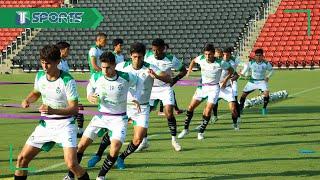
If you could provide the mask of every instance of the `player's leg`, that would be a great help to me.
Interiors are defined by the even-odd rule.
[[[65,147],[64,149],[63,147],[64,155],[64,159],[67,166],[69,170],[73,172],[74,175],[78,177],[79,180],[88,180],[90,179],[88,173],[80,166],[78,162],[80,160],[77,158],[83,158],[81,157],[76,157],[78,156],[77,149],[74,147]]]
[[[164,116],[165,115],[164,112],[164,106],[162,101],[160,99],[159,103],[159,107],[160,105],[158,115],[160,116]]]
[[[231,101],[230,103],[229,101],[229,108],[231,112],[232,122],[233,120],[233,126],[235,130],[239,130],[238,115],[237,110],[236,103],[235,101]]]
[[[117,160],[116,167],[119,169],[124,169],[125,167],[124,161],[126,157],[127,157],[131,154],[136,151],[137,147],[138,148],[142,141],[148,129],[140,126],[134,126],[134,133],[133,138],[129,145],[127,147],[125,151],[120,154]]]
[[[104,180],[106,175],[108,172],[112,167],[115,163],[118,157],[118,155],[122,145],[122,143],[121,141],[116,139],[112,139],[111,142],[109,154],[108,154],[106,159],[105,159],[101,168],[98,175],[97,179],[99,179]]]
[[[175,117],[173,113],[173,105],[168,104],[166,105],[165,106],[165,113],[167,120],[169,129],[171,134],[172,140],[172,146],[174,147],[175,151],[179,151],[181,150],[181,146],[177,143],[176,138],[177,128],[176,121]]]
[[[25,144],[25,145],[22,150],[18,156],[17,161],[16,168],[28,168],[28,165],[31,160],[41,151],[41,149],[36,147],[30,146],[32,145]],[[27,179],[27,177],[28,171],[24,170],[16,170],[14,174],[14,179],[17,180],[23,180]]]
[[[184,110],[179,109],[176,98],[176,95],[173,89],[174,100],[175,102],[174,107],[175,113],[178,115],[184,112]]]
[[[178,138],[182,138],[189,133],[189,126],[193,116],[194,111],[201,103],[201,101],[196,99],[192,99],[188,107],[188,109],[186,113],[186,117],[184,123],[184,129],[178,136]]]
[[[80,138],[82,137],[84,130],[83,126],[84,122],[84,115],[80,113],[79,112],[76,116],[76,118],[78,126],[77,137]],[[84,110],[84,108],[82,104],[78,104],[79,111],[80,110]]]
[[[269,91],[267,90],[263,92],[264,98],[264,102],[262,112],[263,115],[266,115],[267,113],[267,106],[269,102],[270,96],[269,95]]]
[[[245,101],[247,96],[256,89],[256,85],[254,83],[250,82],[248,82],[245,87],[244,86],[243,92],[240,99],[240,112],[244,111],[243,110]]]
[[[93,167],[100,161],[103,154],[107,147],[111,144],[110,139],[108,132],[103,136],[103,137],[100,143],[98,150],[96,154],[92,156],[88,162],[88,167]]]
[[[204,107],[203,116],[202,123],[201,123],[198,134],[198,139],[200,140],[204,139],[204,136],[203,135],[206,128],[211,118],[212,110],[214,106],[214,104],[209,102],[207,102],[205,109]]]

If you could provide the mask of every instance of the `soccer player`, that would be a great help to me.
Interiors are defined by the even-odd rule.
[[[64,41],[61,41],[56,44],[56,45],[60,50],[61,56],[61,60],[59,64],[58,63],[58,67],[61,71],[62,70],[66,72],[69,72],[69,67],[68,63],[66,59],[69,55],[70,51],[70,44]]]
[[[103,53],[102,48],[106,46],[107,40],[107,35],[103,33],[99,33],[96,37],[96,41],[94,46],[91,46],[91,47],[88,54],[88,60],[90,71],[91,74],[101,71],[101,63],[99,58],[102,53]]]
[[[227,101],[229,103],[229,107],[231,111],[233,123],[233,126],[235,130],[239,130],[240,126],[240,120],[241,122],[240,116],[240,112],[239,105],[237,101],[236,95],[233,89],[237,90],[237,86],[236,81],[239,77],[239,76],[236,71],[237,65],[239,65],[235,63],[235,59],[232,55],[233,47],[228,47],[230,48],[224,48],[223,51],[223,60],[229,63],[233,69],[233,73],[230,79],[227,83],[225,88],[221,88],[219,94],[219,99],[223,99]],[[223,69],[221,77],[222,82],[228,75],[228,71]]]
[[[264,104],[262,110],[262,115],[266,115],[267,113],[267,105],[269,101],[269,95],[268,82],[273,73],[273,69],[271,64],[268,61],[264,60],[263,51],[263,49],[259,49],[255,50],[255,56],[254,60],[249,62],[247,66],[242,70],[241,75],[243,75],[247,72],[251,70],[251,77],[249,81],[244,88],[243,93],[240,99],[240,108],[241,112],[243,110],[245,101],[247,96],[252,92],[257,89],[261,90],[263,92],[264,100]]]
[[[131,45],[130,52],[131,59],[129,59],[117,65],[116,69],[136,75],[138,78],[137,86],[142,89],[142,93],[138,99],[141,108],[141,112],[138,112],[136,108],[132,103],[133,98],[137,92],[137,90],[131,88],[129,91],[127,103],[127,112],[128,116],[133,122],[134,128],[133,139],[124,152],[120,154],[117,160],[116,165],[118,169],[125,169],[124,159],[135,151],[141,143],[147,132],[148,127],[149,123],[149,119],[150,107],[149,102],[154,79],[159,79],[165,82],[171,83],[171,78],[169,74],[162,72],[156,67],[144,62],[144,57],[146,52],[146,48],[144,44],[140,43],[135,43]],[[109,145],[104,137],[103,141],[100,145],[99,150],[96,155],[91,158],[88,162],[88,167],[94,167],[96,163],[100,160],[103,152],[106,148]]]
[[[196,91],[189,105],[186,115],[187,116],[185,120],[184,129],[179,135],[178,138],[182,138],[189,133],[189,127],[191,120],[193,116],[194,109],[201,103],[201,101],[207,98],[207,104],[203,112],[203,120],[199,130],[197,138],[200,140],[204,139],[204,132],[209,122],[211,117],[212,109],[217,102],[219,94],[220,88],[223,89],[226,87],[227,83],[231,76],[233,71],[229,63],[221,60],[214,57],[215,49],[213,45],[209,43],[210,44],[206,44],[203,50],[203,54],[199,56],[192,60],[189,66],[187,77],[191,73],[192,69],[196,63],[200,65],[201,69],[201,85],[197,87]],[[221,74],[222,74],[222,70],[228,70],[228,74],[224,80],[220,81]],[[222,83],[219,85],[220,82]]]
[[[178,143],[176,139],[176,135],[177,129],[176,120],[173,113],[174,99],[172,86],[179,80],[184,77],[187,71],[182,63],[174,56],[165,52],[165,49],[167,46],[163,39],[153,39],[152,46],[152,51],[148,51],[145,57],[145,62],[156,66],[162,71],[164,71],[171,75],[172,73],[171,69],[174,69],[180,72],[176,76],[172,78],[172,84],[168,83],[155,79],[150,98],[151,106],[154,106],[154,100],[160,100],[163,102],[165,109],[165,115],[168,121],[168,125],[171,133],[172,139],[171,143],[175,150],[176,151],[181,151],[181,147]],[[144,138],[143,143],[140,144],[140,146],[147,144],[146,139],[148,138]]]
[[[76,128],[74,118],[78,111],[78,95],[76,87],[76,83],[72,76],[69,73],[59,70],[57,66],[61,60],[59,47],[52,45],[45,45],[40,52],[40,59],[43,70],[38,72],[35,79],[34,90],[23,100],[21,104],[23,108],[28,108],[30,104],[35,102],[42,96],[42,105],[38,108],[43,118],[30,136],[18,157],[16,168],[27,168],[30,161],[41,151],[48,151],[53,147],[55,143],[61,143],[63,148],[65,162],[69,170],[73,172],[80,180],[89,180],[89,177],[86,171],[78,164],[76,154],[77,145]],[[21,170],[15,170],[14,180],[23,180],[27,179],[27,171]]]
[[[125,59],[124,53],[123,55],[122,53],[123,39],[117,38],[118,39],[114,39],[112,43],[113,45],[114,50],[113,52],[116,58],[116,64],[118,64],[124,61]]]
[[[106,174],[111,168],[117,159],[118,158],[118,154],[125,139],[128,119],[126,114],[128,87],[133,87],[140,88],[136,86],[137,81],[137,77],[129,73],[115,70],[116,65],[114,53],[110,52],[104,52],[100,57],[102,71],[92,74],[90,81],[87,87],[87,98],[89,102],[94,104],[99,103],[98,108],[100,114],[94,116],[85,131],[78,145],[77,153],[78,161],[80,164],[84,152],[97,136],[103,135],[107,130],[109,131],[110,149],[109,154],[108,154],[98,175],[97,180],[104,180]],[[137,100],[140,95],[137,93],[133,98],[132,102],[140,112],[140,106]],[[65,178],[73,178],[73,174],[70,170],[68,174]]]
[[[61,56],[61,60],[59,64],[58,65],[58,69],[62,70],[66,72],[69,72],[69,67],[66,59],[69,55],[70,51],[70,44],[64,41],[61,41],[56,44],[57,46],[60,50]],[[75,116],[75,117],[77,121],[78,127],[77,133],[77,137],[81,137],[84,131],[83,126],[84,121],[84,117],[83,114],[79,113]],[[79,110],[83,110],[83,106],[82,104],[78,104]]]

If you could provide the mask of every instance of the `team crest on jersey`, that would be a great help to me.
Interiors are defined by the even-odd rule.
[[[61,94],[61,89],[58,87],[57,86],[56,92],[57,94]]]

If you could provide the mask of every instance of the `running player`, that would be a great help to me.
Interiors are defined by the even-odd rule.
[[[81,162],[83,154],[86,149],[93,141],[98,136],[102,136],[105,132],[109,131],[110,149],[109,154],[108,154],[98,175],[97,180],[104,180],[106,174],[111,168],[117,159],[118,158],[118,154],[125,139],[128,119],[126,114],[128,87],[140,88],[136,86],[137,81],[137,77],[129,73],[115,70],[116,65],[114,53],[110,52],[104,52],[100,57],[102,71],[92,74],[90,81],[87,87],[87,98],[89,102],[94,104],[99,103],[98,107],[99,115],[95,115],[86,129],[78,145],[77,155],[79,164]],[[137,93],[133,98],[132,102],[140,112],[140,106],[138,100],[140,95]],[[73,178],[73,174],[70,170],[68,174],[65,178]],[[141,89],[136,91],[141,93]]]
[[[75,81],[69,73],[59,70],[57,66],[61,60],[59,47],[52,45],[45,45],[40,52],[40,59],[43,70],[38,72],[35,79],[34,89],[22,102],[22,107],[27,108],[41,97],[42,97],[42,105],[38,108],[43,118],[28,139],[17,160],[16,168],[27,168],[30,161],[41,151],[48,151],[57,143],[61,143],[63,148],[65,162],[69,170],[73,172],[80,180],[89,180],[89,176],[85,170],[78,164],[76,154],[77,145],[76,128],[74,118],[78,111],[78,95]],[[27,180],[27,171],[21,170],[15,170],[14,180]]]
[[[91,74],[101,71],[101,63],[99,58],[102,53],[103,53],[102,48],[106,46],[107,40],[107,35],[103,33],[99,33],[96,37],[96,41],[94,46],[91,46],[91,47],[88,54],[88,60],[90,71]]]
[[[180,72],[176,76],[172,78],[172,83],[167,83],[156,79],[153,86],[150,99],[151,106],[154,106],[154,100],[160,100],[163,102],[165,109],[165,114],[168,121],[168,125],[171,133],[172,138],[171,139],[172,145],[176,151],[180,151],[181,147],[178,143],[176,139],[177,127],[175,118],[173,112],[174,103],[173,90],[172,86],[179,80],[184,77],[187,71],[182,63],[174,56],[165,52],[165,49],[167,46],[163,39],[157,39],[153,40],[152,45],[152,51],[148,51],[145,57],[145,62],[153,65],[157,67],[162,71],[164,71],[171,75],[172,73],[172,68]],[[145,137],[142,144],[141,142],[140,146],[141,146],[147,143]]]
[[[204,132],[209,122],[211,117],[212,109],[217,102],[219,94],[220,88],[223,89],[226,87],[227,83],[231,76],[233,71],[229,63],[221,60],[214,57],[215,51],[215,47],[211,44],[206,44],[203,50],[203,54],[197,57],[191,61],[188,71],[188,75],[191,73],[192,69],[196,63],[200,65],[201,69],[201,85],[197,89],[189,105],[186,115],[187,116],[185,120],[184,129],[179,135],[178,138],[182,138],[189,133],[189,127],[191,120],[193,116],[194,109],[200,104],[202,100],[207,98],[207,104],[203,112],[203,120],[199,130],[197,138],[200,140],[204,139]],[[228,74],[224,80],[220,81],[221,73],[222,75],[222,70],[228,70]]]
[[[272,75],[273,74],[273,70],[272,66],[268,61],[264,60],[263,51],[263,49],[259,49],[255,50],[255,58],[254,60],[249,62],[247,66],[242,70],[241,75],[243,75],[247,72],[251,70],[251,77],[249,81],[244,88],[243,93],[240,99],[240,108],[241,112],[243,110],[245,101],[247,96],[252,92],[257,89],[258,89],[263,92],[264,100],[264,104],[262,110],[262,115],[266,115],[267,113],[267,105],[269,101],[269,92],[268,85],[269,79]]]

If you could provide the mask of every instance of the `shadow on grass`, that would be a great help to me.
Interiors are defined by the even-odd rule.
[[[313,113],[319,113],[320,109],[320,106],[282,106],[280,107],[272,107],[268,108],[269,113],[270,115],[277,114],[296,114]],[[258,110],[260,112],[258,108],[251,108],[249,109],[244,109],[244,114],[257,114]]]

